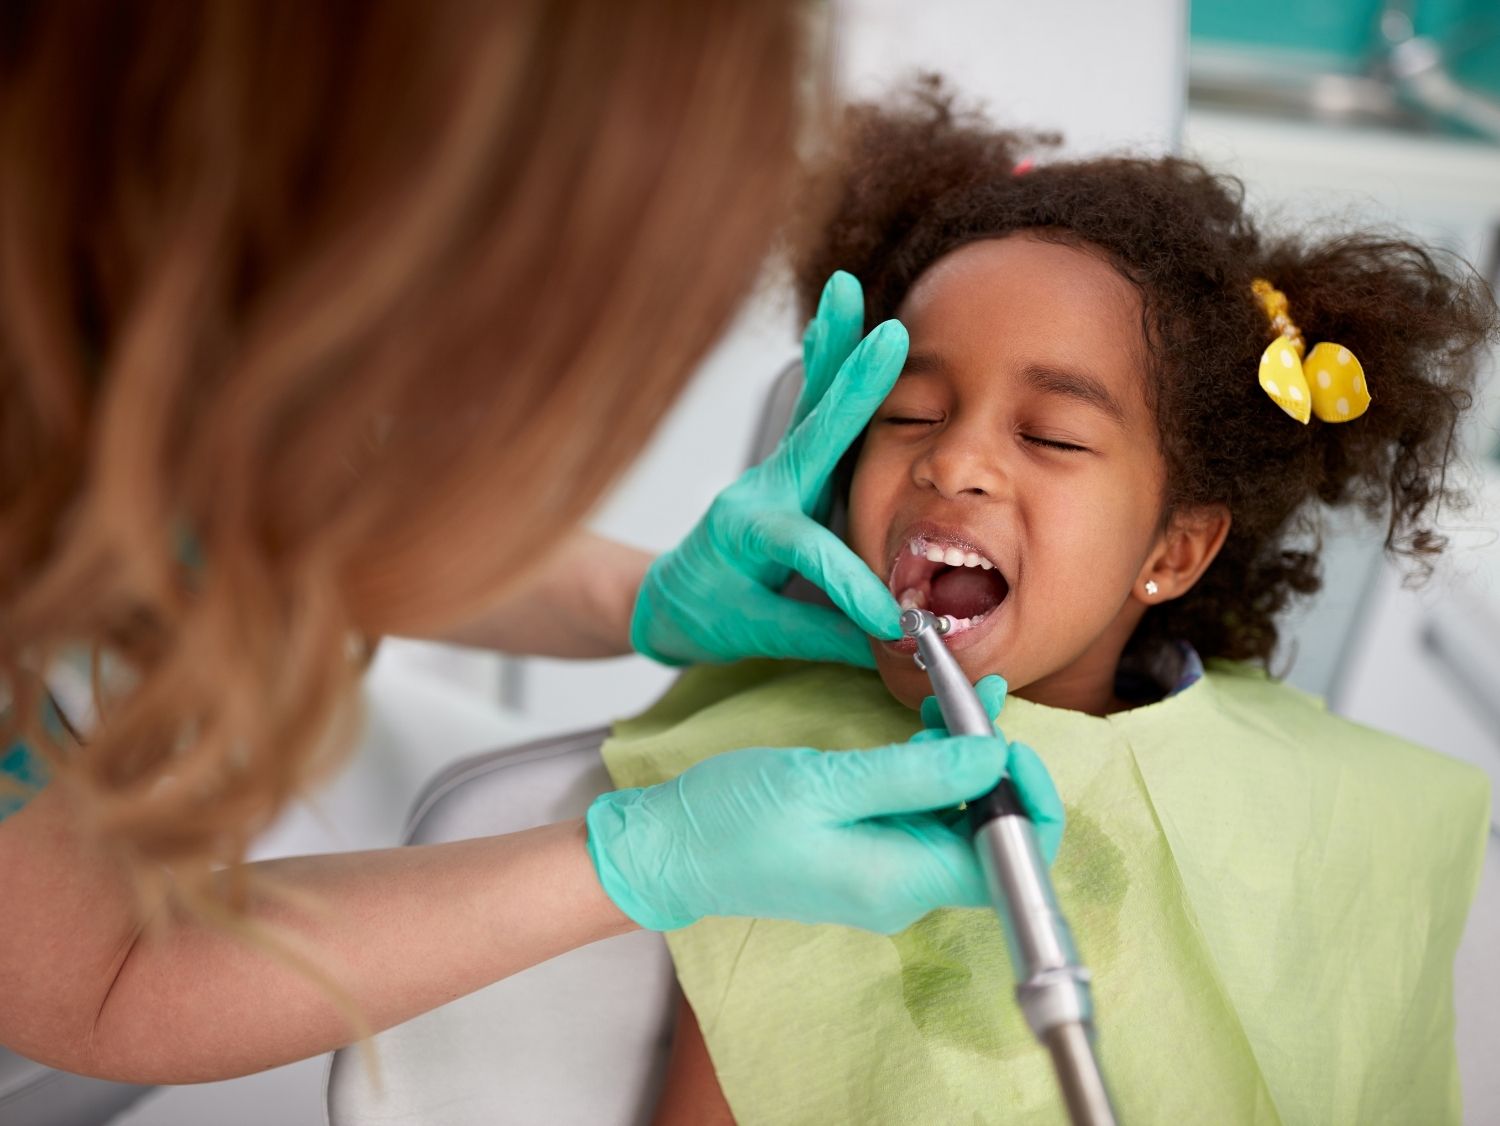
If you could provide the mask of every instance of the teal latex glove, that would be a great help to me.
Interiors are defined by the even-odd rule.
[[[976,682],[975,689],[1001,740],[1008,742],[1009,752],[1007,771],[1022,803],[1034,825],[1040,847],[1049,865],[1055,861],[1065,827],[1064,807],[1049,773],[1039,756],[1026,744],[1006,741],[997,721],[1006,699],[1007,683],[1001,676],[991,674]],[[920,715],[925,729],[913,736],[911,742],[918,743],[949,738],[936,696],[929,696],[923,702]]]
[[[804,336],[805,385],[787,435],[768,459],[745,473],[714,500],[708,512],[678,547],[658,558],[646,573],[632,616],[631,641],[638,651],[668,665],[755,657],[792,658],[874,666],[866,637],[899,638],[899,608],[883,582],[822,523],[831,507],[833,470],[893,386],[905,361],[909,337],[898,321],[885,321],[861,341],[864,296],[853,276],[839,271],[826,284],[818,312]],[[794,569],[825,591],[838,609],[801,603],[779,594]]]
[[[1003,740],[969,736],[887,746],[867,751],[825,752],[807,748],[749,748],[709,758],[664,784],[603,794],[587,810],[588,847],[603,888],[625,913],[646,929],[673,930],[707,916],[745,916],[848,925],[893,934],[940,906],[987,906],[990,896],[966,828],[951,828],[928,810],[951,807],[989,791],[1000,779],[1007,758]]]

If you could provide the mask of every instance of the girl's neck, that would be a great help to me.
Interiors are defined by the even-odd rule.
[[[1014,696],[1042,705],[1101,716],[1128,709],[1134,705],[1120,697],[1115,690],[1116,677],[1123,646],[1096,645],[1071,664],[1012,692]]]

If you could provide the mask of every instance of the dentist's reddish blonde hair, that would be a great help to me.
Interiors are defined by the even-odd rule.
[[[348,746],[350,707],[367,639],[388,632],[433,632],[459,622],[523,576],[537,547],[574,525],[638,450],[750,285],[771,239],[793,165],[801,16],[787,0],[604,0],[180,3],[59,0],[0,8],[0,692],[13,702],[0,737],[39,740],[43,669],[63,652],[93,651],[103,659],[102,721],[82,746],[44,745],[52,773],[137,877],[168,873],[166,885],[202,903],[214,867],[242,859],[247,841]]]

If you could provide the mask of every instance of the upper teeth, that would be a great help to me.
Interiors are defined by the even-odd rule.
[[[909,551],[914,556],[924,555],[931,562],[942,563],[952,567],[978,567],[986,570],[991,569],[995,566],[991,561],[975,552],[964,550],[955,546],[946,547],[928,542],[919,537],[911,540],[909,544]]]

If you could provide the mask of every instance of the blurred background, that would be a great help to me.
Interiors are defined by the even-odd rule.
[[[1500,271],[1500,0],[1257,0],[1128,0],[923,0],[840,0],[817,10],[847,95],[876,97],[921,70],[935,70],[1002,123],[1060,129],[1073,153],[1124,149],[1191,154],[1243,177],[1256,210],[1272,223],[1331,218],[1401,227],[1459,253],[1494,283]],[[1324,592],[1297,616],[1277,670],[1345,715],[1474,762],[1500,786],[1500,469],[1496,395],[1487,393],[1463,439],[1479,505],[1448,519],[1453,548],[1430,585],[1414,592],[1382,557],[1379,532],[1351,525],[1331,530]],[[293,809],[257,847],[258,856],[396,844],[415,791],[442,766],[470,753],[638,713],[674,676],[638,657],[587,664],[505,659],[427,644],[386,642],[369,677],[365,745],[318,801]],[[771,280],[744,310],[633,472],[598,511],[591,524],[605,534],[655,550],[673,545],[743,467],[756,419],[776,374],[799,353],[799,331],[788,295]],[[1484,884],[1459,963],[1460,1050],[1469,1122],[1500,1122],[1500,918],[1500,837],[1492,836]],[[321,1124],[324,1061],[311,1061],[243,1080],[153,1092],[115,1120],[121,1126]]]

